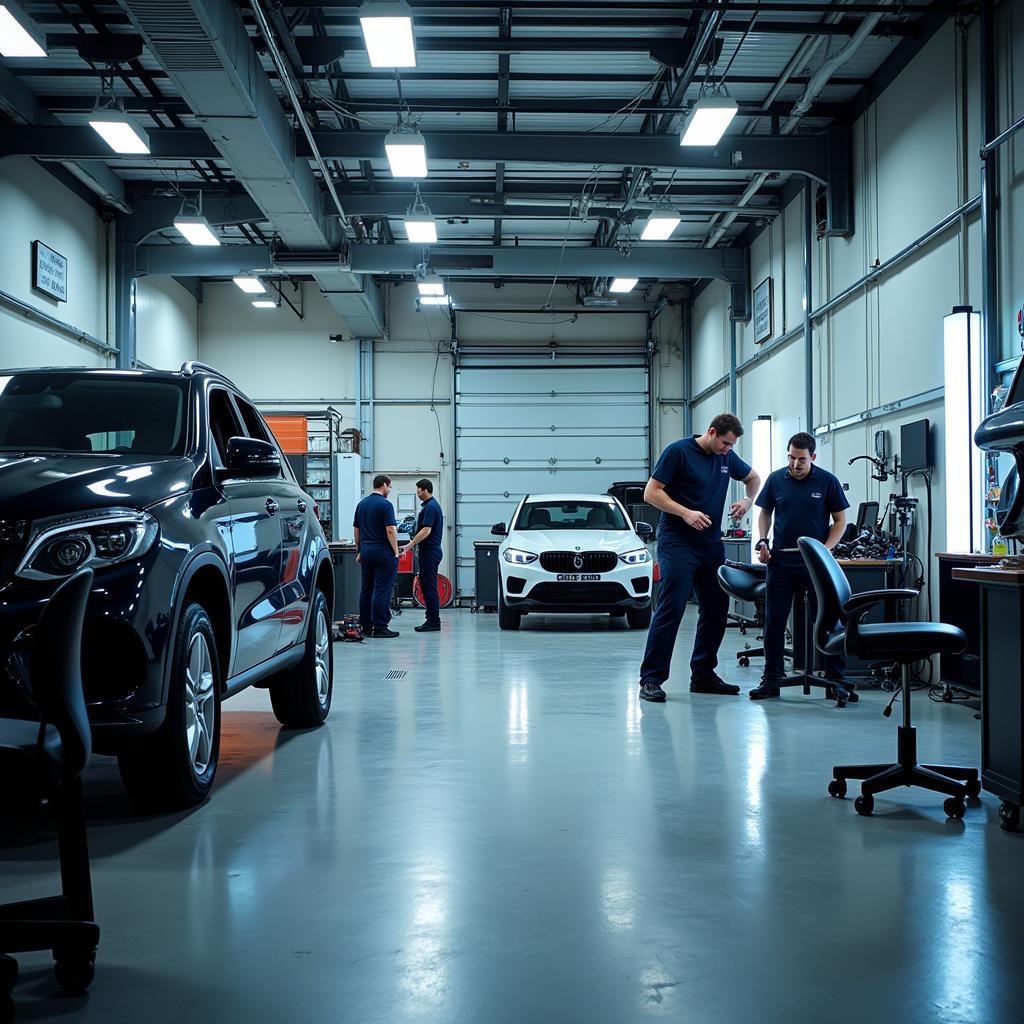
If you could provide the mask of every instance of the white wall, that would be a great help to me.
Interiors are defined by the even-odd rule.
[[[960,86],[958,30],[947,23],[853,127],[855,233],[848,239],[832,238],[816,242],[813,254],[814,308],[862,277],[874,263],[890,258],[979,191],[977,60],[971,56],[972,75]],[[970,302],[980,309],[980,229],[976,214],[817,323],[814,334],[814,427],[942,386],[942,318],[955,303]],[[786,440],[795,429],[805,429],[804,340],[800,337],[775,350],[738,379],[738,413],[745,422],[765,413],[775,418],[774,466],[782,465]],[[867,463],[847,464],[854,455],[872,452],[875,430],[889,430],[892,449],[898,450],[900,424],[922,418],[931,420],[935,463],[941,468],[943,448],[943,404],[935,402],[834,431],[820,439],[819,462],[850,484],[849,501],[879,500],[883,507],[894,484],[871,481]],[[751,247],[752,284],[770,275],[774,280],[776,338],[802,320],[802,197],[797,197]],[[1003,358],[1020,351],[1011,317],[1024,299],[1020,270],[1024,256],[1024,188],[1024,140],[1019,139],[1005,154],[1001,243],[1003,292]],[[694,391],[698,391],[728,370],[727,291],[714,284],[702,293],[694,309]],[[1019,4],[1002,5],[1000,37],[1001,126],[1008,124],[1024,110],[1024,15]],[[934,469],[933,552],[944,549],[944,498],[941,469]],[[751,324],[739,328],[738,362],[754,353]],[[695,429],[720,402],[715,395],[694,410]],[[925,517],[922,513],[915,548],[925,557]],[[923,481],[916,477],[909,486],[925,510]],[[965,42],[969,57],[977,47],[976,28]]]
[[[141,278],[137,285],[136,304],[136,357],[141,363],[154,368],[177,370],[184,361],[199,359],[198,307],[194,296],[171,278],[154,278]]]
[[[6,293],[100,341],[111,343],[113,328],[112,302],[108,309],[107,268],[107,228],[95,210],[27,157],[0,159],[0,220],[5,238],[0,248],[0,287]],[[31,321],[0,304],[0,365],[49,365],[106,366],[107,357],[61,332]],[[32,289],[32,243],[36,238],[68,259],[68,302],[60,302]]]

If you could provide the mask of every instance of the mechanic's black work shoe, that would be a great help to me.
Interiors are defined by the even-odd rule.
[[[399,636],[399,632],[391,630],[388,628],[376,628],[369,634],[371,638],[395,638]]]
[[[840,680],[826,679],[828,686],[826,690],[826,695],[827,699],[842,699],[843,702],[856,703],[859,701],[859,696],[848,681],[844,679]]]
[[[660,683],[656,682],[641,682],[639,695],[640,699],[652,702],[665,702],[667,698],[665,693]]]
[[[413,628],[417,633],[440,631],[442,626],[438,625],[424,623]]]
[[[748,695],[751,700],[759,700],[780,697],[780,689],[778,685],[766,680],[762,680],[758,686],[750,690]]]
[[[736,695],[740,693],[740,686],[727,683],[715,674],[698,680],[692,680],[690,686],[690,693],[721,695]]]

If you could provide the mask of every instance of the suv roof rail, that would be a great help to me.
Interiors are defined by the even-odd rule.
[[[199,361],[191,360],[182,363],[180,372],[185,375],[193,375],[197,372],[205,372],[216,376],[234,386],[233,382],[221,371],[212,365]]]

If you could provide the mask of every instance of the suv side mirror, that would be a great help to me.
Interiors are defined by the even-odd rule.
[[[490,531],[492,535],[504,537],[508,532],[505,523],[499,523],[492,526],[491,531]]]
[[[652,538],[654,533],[654,529],[652,525],[643,521],[635,523],[635,531],[639,538],[646,542]]]
[[[270,443],[262,440],[244,437],[232,437],[228,441],[224,467],[219,474],[224,479],[248,477],[259,478],[273,477],[281,474],[281,460],[277,449]]]

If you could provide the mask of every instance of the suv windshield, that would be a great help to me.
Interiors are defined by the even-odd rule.
[[[158,381],[122,376],[106,376],[101,374],[22,373],[0,377],[0,451],[120,454],[125,453],[163,456],[183,454],[185,446],[185,386],[172,381]]]
[[[628,526],[620,509],[614,504],[595,500],[574,502],[543,501],[524,504],[517,518],[515,529],[520,531],[529,530],[627,530]]]

